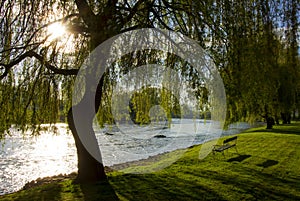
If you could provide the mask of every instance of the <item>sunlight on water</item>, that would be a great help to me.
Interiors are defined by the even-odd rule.
[[[57,125],[59,134],[57,135],[47,132],[43,132],[40,136],[32,137],[25,134],[23,136],[20,132],[14,131],[12,136],[6,137],[5,141],[1,142],[2,146],[0,150],[0,184],[1,182],[0,191],[0,195],[18,190],[26,183],[41,177],[51,176],[61,174],[68,174],[77,170],[76,167],[77,159],[75,146],[71,134],[67,134],[66,125],[62,124]]]

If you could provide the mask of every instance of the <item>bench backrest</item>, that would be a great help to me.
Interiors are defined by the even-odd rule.
[[[237,136],[235,136],[224,140],[223,143],[224,144],[226,144],[232,141],[235,141],[237,140]],[[235,143],[236,143],[237,142],[235,142]]]

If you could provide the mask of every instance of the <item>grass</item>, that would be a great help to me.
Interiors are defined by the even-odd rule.
[[[271,130],[267,130],[263,128],[257,128],[248,130],[238,135],[238,145],[237,143],[238,155],[233,148],[225,153],[225,157],[219,153],[215,155],[211,154],[203,160],[199,160],[198,158],[201,145],[187,149],[183,156],[173,164],[161,170],[152,173],[134,174],[114,171],[109,173],[109,183],[101,183],[86,185],[73,184],[71,179],[52,183],[21,191],[8,195],[0,196],[0,200],[103,200],[173,200],[182,200],[186,201],[191,200],[300,200],[300,123],[295,123],[290,125],[284,125],[276,126]],[[161,162],[149,163],[143,163],[143,166],[130,167],[126,170],[143,170],[147,169],[154,170],[161,166],[165,162],[179,155],[180,150],[161,156]]]

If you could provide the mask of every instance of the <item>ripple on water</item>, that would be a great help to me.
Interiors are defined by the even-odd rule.
[[[0,142],[2,143],[0,155],[0,195],[13,192],[19,190],[27,183],[38,178],[61,174],[68,174],[77,170],[76,165],[77,159],[74,141],[71,135],[67,133],[66,126],[63,124],[58,124],[60,135],[54,135],[48,132],[45,132],[38,136],[34,137],[30,137],[25,134],[23,135],[15,130],[12,136],[8,136],[5,140]]]

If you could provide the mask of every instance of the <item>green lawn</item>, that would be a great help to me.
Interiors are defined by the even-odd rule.
[[[109,173],[109,184],[79,185],[72,184],[72,180],[67,180],[44,185],[12,194],[0,197],[0,200],[87,200],[116,200],[116,196],[121,200],[131,200],[135,201],[144,200],[158,200],[162,201],[171,200],[259,200],[300,200],[300,123],[293,123],[295,124],[275,126],[273,130],[267,130],[263,128],[259,128],[251,129],[238,135],[238,142],[237,146],[239,154],[236,154],[234,148],[225,153],[225,157],[219,153],[215,155],[211,154],[203,160],[198,159],[200,146],[196,146],[187,150],[182,158],[168,167],[154,173],[136,174],[131,174],[120,172],[113,172]],[[171,159],[177,156],[179,151],[175,151],[162,156],[162,161],[153,164],[147,164],[143,167],[131,167],[130,169],[148,168],[153,169],[160,166],[163,162]]]

